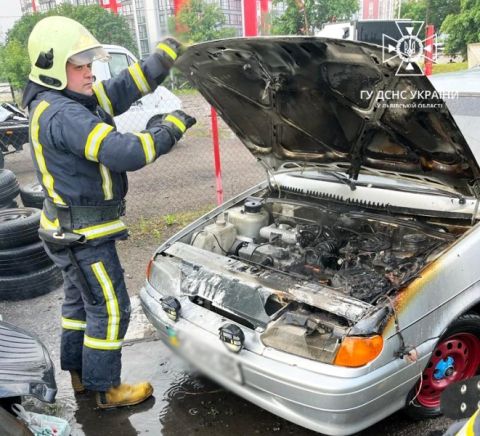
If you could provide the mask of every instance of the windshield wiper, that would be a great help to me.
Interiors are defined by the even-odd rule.
[[[356,185],[354,181],[353,180],[340,175],[340,174],[331,171],[327,171],[329,172],[321,173],[328,176],[332,176],[338,180],[339,181],[347,185],[351,190],[351,191],[355,191],[356,189]],[[293,177],[312,178],[318,179],[317,177],[313,177],[310,175],[303,175],[303,172],[302,174],[296,175]],[[325,177],[320,179],[325,180]],[[310,169],[312,168],[307,168]]]
[[[334,172],[330,172],[332,173],[328,173],[328,174],[333,176],[338,180],[350,187],[351,191],[355,191],[356,189],[356,185],[353,179],[348,178]]]

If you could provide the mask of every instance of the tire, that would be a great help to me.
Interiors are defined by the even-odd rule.
[[[37,242],[39,241],[38,233],[41,211],[33,208],[19,208],[15,209],[10,209],[0,210],[0,249],[12,248]]]
[[[18,274],[23,274],[36,271],[45,267],[52,265],[52,261],[48,256],[44,249],[41,241],[36,242],[36,243],[14,248],[0,250],[0,276],[8,276]]]
[[[0,204],[5,204],[9,203],[18,195],[19,191],[19,185],[15,175],[13,172],[7,169],[0,169]]]
[[[45,194],[42,187],[40,183],[36,182],[32,182],[20,187],[20,194],[22,202],[25,207],[31,207],[41,209],[43,208],[43,202],[45,198]]]
[[[422,377],[410,393],[407,399],[406,413],[412,418],[417,419],[431,418],[441,414],[440,407],[440,395],[448,386],[456,382],[470,378],[479,373],[480,369],[480,316],[476,314],[465,314],[453,322],[439,341],[433,351],[429,362],[423,372]]]
[[[0,204],[0,210],[16,208],[18,208],[18,205],[16,201],[14,200],[7,204]]]
[[[54,264],[37,271],[25,274],[2,277],[0,275],[0,300],[9,300],[14,301],[37,297],[48,293],[57,288],[63,283],[63,278],[60,270]]]

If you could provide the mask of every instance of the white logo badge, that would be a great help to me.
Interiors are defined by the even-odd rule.
[[[400,33],[401,37],[397,40],[386,34],[382,34],[383,48],[383,64],[398,57],[401,62],[396,73],[397,76],[421,76],[425,73],[422,68],[417,62],[423,60],[436,61],[436,50],[433,48],[436,43],[436,34],[429,38],[422,40],[419,36],[424,24],[424,21],[397,21],[396,25]],[[405,71],[401,71],[403,67]]]

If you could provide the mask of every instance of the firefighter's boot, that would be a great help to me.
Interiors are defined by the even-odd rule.
[[[75,394],[80,394],[84,393],[86,389],[85,388],[82,382],[82,380],[79,372],[75,370],[70,370],[71,382],[73,390]]]
[[[139,404],[149,398],[153,392],[153,388],[149,382],[144,382],[133,385],[125,384],[122,383],[118,386],[110,388],[107,392],[97,392],[97,406],[102,409],[112,408]]]

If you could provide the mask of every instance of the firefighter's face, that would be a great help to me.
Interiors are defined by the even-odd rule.
[[[88,64],[80,66],[67,62],[66,70],[67,76],[67,89],[71,90],[71,91],[90,96],[93,95],[92,84],[93,86],[94,77],[92,73],[92,65]]]

